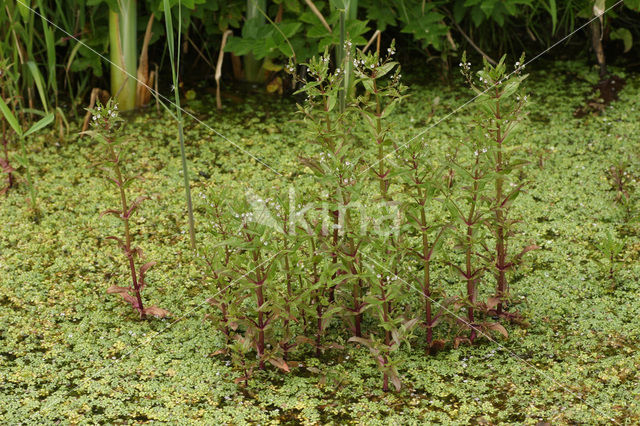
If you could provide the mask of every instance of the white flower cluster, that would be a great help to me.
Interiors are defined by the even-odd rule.
[[[378,274],[376,275],[378,279],[383,279],[383,278],[387,281],[395,281],[399,279],[399,278],[397,275],[389,276],[388,275],[383,277],[383,275],[382,274]]]
[[[320,163],[321,162],[325,162],[323,161],[327,160],[332,157],[332,155],[329,151],[329,153],[321,152],[319,156]]]
[[[253,212],[248,212],[239,214],[238,213],[234,214],[234,217],[243,219],[245,221],[249,221],[253,220],[254,214],[253,216]]]
[[[343,185],[351,185],[355,183],[355,178],[348,179],[346,178],[342,180]]]
[[[93,115],[92,120],[93,120],[92,125],[96,126],[98,124],[98,120],[108,121],[111,118],[116,118],[117,116],[118,105],[114,104],[112,108],[105,111],[100,104],[96,109],[96,114]]]
[[[354,67],[359,68],[357,67],[364,66],[365,66],[365,61],[363,59],[359,60],[358,59],[354,59],[353,63]]]
[[[469,71],[471,67],[471,63],[469,62],[466,63],[460,62],[458,66],[464,70]]]
[[[344,49],[348,51],[350,50],[352,46],[352,42],[349,40],[348,40],[344,42]]]
[[[395,49],[389,48],[387,50],[389,56],[393,56],[396,52]]]
[[[487,148],[483,148],[480,150],[476,150],[474,153],[474,154],[476,157],[481,153],[485,153],[487,152]]]

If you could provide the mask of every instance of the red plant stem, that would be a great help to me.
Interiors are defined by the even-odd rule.
[[[337,252],[338,248],[339,230],[338,232],[339,218],[339,214],[338,210],[331,211],[333,218],[333,224],[334,226],[332,238],[332,252],[331,254],[332,258],[332,262],[334,265],[337,264],[338,258],[338,254]],[[335,293],[336,285],[330,286],[329,297],[329,302],[333,303],[335,300]],[[331,280],[335,280],[338,272],[334,272]]]
[[[321,340],[323,327],[322,320],[322,308],[320,299],[317,294],[315,299],[316,307],[317,322],[316,345],[316,356],[319,357],[321,353]]]
[[[322,317],[323,313],[322,311],[321,290],[316,288],[314,297],[314,302],[316,306],[316,341],[315,345],[316,347],[316,356],[319,357],[321,353],[322,342],[323,328]],[[315,262],[313,264],[313,286],[316,287],[318,282],[318,275],[317,266]],[[315,244],[313,240],[311,240],[311,254],[312,259],[316,250]]]
[[[383,304],[383,322],[386,323],[390,320],[389,319],[391,308],[390,302],[387,299],[387,295],[385,291],[385,278],[381,278],[380,283],[382,292]],[[385,333],[385,344],[389,349],[391,345],[391,331],[387,330]],[[389,378],[386,372],[383,375],[383,391],[388,391],[388,382]],[[383,355],[383,361],[385,366],[388,362],[387,355]]]
[[[354,337],[362,337],[361,327],[362,319],[362,314],[360,311],[364,303],[360,300],[360,293],[362,286],[362,279],[358,278],[353,284],[353,291],[352,293],[355,307],[357,312],[354,317]],[[358,249],[353,240],[354,239],[349,240],[350,249],[350,269],[353,275],[357,275],[357,270],[356,266],[358,263]],[[350,224],[350,215],[347,209],[345,221],[345,224]]]
[[[496,245],[496,266],[498,270],[497,283],[497,295],[500,300],[497,307],[497,311],[498,315],[502,314],[503,308],[503,300],[506,290],[506,277],[505,273],[506,267],[506,257],[504,227],[505,223],[502,207],[503,178],[499,176],[503,169],[503,160],[502,143],[504,139],[502,135],[502,131],[500,121],[501,117],[500,112],[500,95],[496,87],[496,109],[495,118],[497,123],[496,138],[496,142],[498,147],[497,152],[496,171],[498,174],[495,185],[496,189],[496,224],[497,228]]]
[[[285,306],[286,317],[284,321],[285,335],[285,339],[290,339],[290,330],[289,319],[291,315],[291,310],[290,305],[292,302],[293,296],[291,283],[292,279],[289,261],[287,239],[289,236],[289,225],[288,227],[289,220],[288,215],[285,213],[283,218],[284,224],[283,223],[284,239],[283,247],[285,266],[285,273],[287,288],[287,300]],[[288,349],[289,347],[288,342],[286,342],[281,346],[284,352],[283,359],[287,361]]]
[[[473,234],[475,221],[474,217],[478,194],[478,187],[479,189],[478,179],[480,178],[478,169],[477,169],[479,161],[478,157],[476,157],[476,169],[474,173],[474,177],[473,190],[471,206],[468,218],[466,222],[467,226],[466,247],[466,265],[467,295],[469,305],[467,309],[467,316],[468,324],[471,329],[470,334],[470,339],[472,343],[476,337],[476,330],[474,327],[474,307],[476,303],[475,297],[476,293],[476,284],[472,264]]]
[[[423,271],[424,273],[422,287],[422,291],[425,304],[425,325],[427,328],[427,348],[431,347],[433,339],[432,320],[432,310],[430,286],[430,256],[429,243],[426,224],[426,213],[424,205],[426,201],[420,188],[418,188],[418,194],[421,201],[421,208],[420,212],[421,216],[421,227],[423,250]]]
[[[261,267],[257,270],[256,277],[256,292],[258,315],[258,337],[257,348],[258,356],[260,359],[259,367],[261,370],[265,368],[265,364],[262,358],[264,354],[265,344],[265,334],[264,329],[265,327],[264,314],[261,309],[264,303],[265,303],[263,291],[263,285],[267,275],[263,273],[263,268]],[[253,256],[255,264],[260,264],[260,258],[259,251],[255,251]]]
[[[135,254],[131,247],[131,240],[129,220],[127,215],[128,209],[125,189],[121,171],[119,165],[119,158],[110,143],[109,144],[110,153],[112,158],[113,168],[116,174],[121,200],[122,214],[121,216],[123,220],[125,228],[125,254],[128,259],[129,266],[132,278],[133,287],[135,292],[138,306],[136,306],[142,320],[145,316],[144,309],[139,285],[136,274],[134,259]]]
[[[361,328],[362,314],[359,310],[362,308],[362,304],[360,300],[360,280],[357,280],[354,284],[352,293],[354,302],[354,308],[356,309],[356,313],[354,317],[354,335],[357,337],[362,337]],[[353,269],[355,272],[355,267]]]

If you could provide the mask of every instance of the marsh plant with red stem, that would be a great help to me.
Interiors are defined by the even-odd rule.
[[[109,214],[119,219],[123,225],[123,234],[119,236],[110,236],[106,238],[115,241],[124,254],[131,276],[131,285],[126,287],[113,285],[107,289],[107,293],[119,295],[137,311],[141,319],[149,315],[160,317],[168,316],[169,312],[156,306],[145,306],[142,297],[142,292],[146,285],[146,275],[148,271],[156,262],[146,262],[136,270],[136,260],[143,257],[143,252],[141,248],[134,245],[131,228],[131,218],[144,200],[149,197],[139,196],[131,203],[127,193],[131,185],[137,180],[138,176],[127,176],[123,166],[127,152],[126,139],[122,136],[123,120],[119,117],[117,104],[113,100],[109,100],[105,105],[99,104],[94,108],[89,110],[92,116],[92,130],[85,132],[100,144],[101,154],[98,167],[104,172],[104,177],[107,182],[115,186],[119,204],[117,208],[102,211],[101,216]]]

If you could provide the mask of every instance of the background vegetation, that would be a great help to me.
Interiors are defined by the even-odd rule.
[[[403,59],[415,58],[434,63],[434,69],[446,79],[450,77],[463,50],[478,52],[497,61],[504,53],[519,55],[523,50],[531,57],[575,31],[598,11],[608,10],[601,25],[593,28],[613,59],[630,50],[640,37],[640,2],[636,0],[565,0],[456,0],[435,2],[418,0],[332,0],[328,1],[294,0],[208,0],[163,1],[7,0],[0,16],[0,57],[14,64],[9,70],[17,86],[18,102],[25,107],[58,110],[58,128],[64,128],[63,115],[83,113],[93,88],[105,89],[118,98],[123,109],[149,104],[151,97],[148,88],[160,87],[168,89],[172,83],[168,52],[169,43],[163,17],[169,7],[174,17],[171,31],[179,28],[182,56],[187,64],[180,68],[180,81],[208,80],[213,84],[221,48],[234,55],[222,61],[219,73],[226,82],[231,79],[263,82],[269,91],[278,92],[290,86],[282,70],[290,57],[300,64],[329,47],[340,45],[341,32],[360,48],[379,30],[386,46],[392,38],[397,38]],[[588,57],[595,47],[588,31],[583,31],[563,43],[563,50]],[[340,12],[346,12],[341,27]]]

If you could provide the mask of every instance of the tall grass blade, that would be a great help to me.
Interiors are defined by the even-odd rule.
[[[38,0],[38,7],[40,11],[41,20],[44,34],[46,51],[48,76],[47,81],[47,88],[52,89],[52,90],[57,100],[57,94],[58,90],[57,86],[56,69],[56,57],[54,35],[53,31],[45,18],[45,12],[42,0]]]
[[[48,105],[47,94],[45,88],[44,80],[35,62],[29,60],[26,64],[31,74],[36,85],[36,87],[44,109],[47,114],[49,111]]]
[[[176,115],[178,123],[179,136],[181,155],[184,183],[188,211],[190,240],[192,249],[196,249],[195,230],[188,169],[186,159],[184,143],[183,124],[182,112],[180,104],[178,75],[179,57],[178,51],[178,64],[176,64],[174,51],[175,49],[171,8],[168,0],[163,0],[165,19],[165,23],[172,71],[173,87],[176,109]],[[181,25],[181,4],[179,0],[178,5],[179,10],[178,37],[180,37]],[[178,40],[178,48],[180,47],[179,38]]]

